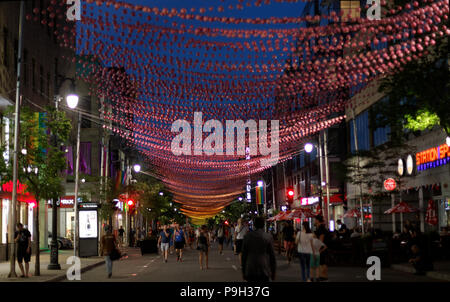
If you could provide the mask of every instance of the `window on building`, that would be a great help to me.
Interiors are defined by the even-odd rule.
[[[54,58],[54,87],[57,87],[58,83],[58,58]],[[57,90],[56,93],[59,93]]]
[[[80,106],[81,108],[89,113],[91,112],[91,97],[89,96],[85,96],[81,98],[81,102]],[[82,117],[81,128],[91,128],[91,120],[85,117]]]
[[[47,74],[47,82],[46,80],[47,88],[47,96],[50,98],[51,93],[50,90],[51,92],[50,88],[51,76],[49,72]]]
[[[35,92],[36,92],[36,80],[35,73],[36,63],[34,58],[32,58],[32,66],[31,70],[32,78],[32,91]]]
[[[359,18],[360,16],[360,1],[340,1],[340,7],[342,14],[341,20],[344,22],[350,21],[352,19]]]
[[[26,87],[28,83],[27,84],[28,79],[27,74],[29,73],[27,72],[28,66],[28,53],[27,49],[24,49],[23,54],[23,77],[22,75],[23,81],[23,85]]]
[[[16,38],[14,41],[14,60],[13,64],[14,68],[14,71],[17,75],[17,69],[18,53],[18,41]]]
[[[5,67],[7,67],[9,66],[8,57],[8,30],[5,26],[3,29],[3,63]]]
[[[39,85],[40,83],[39,90],[40,88],[39,93],[42,95],[44,95],[44,74],[43,67],[44,66],[40,65],[39,70]]]
[[[84,174],[91,174],[91,142],[81,142],[80,145],[80,162],[79,171]]]
[[[369,117],[367,109],[356,117],[356,125],[358,145],[358,150],[361,151],[365,150],[369,150],[370,146],[369,123]],[[355,151],[355,145],[354,132],[353,128],[354,122],[352,119],[349,123],[350,133],[350,149],[353,154]]]
[[[370,123],[372,127],[373,146],[376,147],[385,143],[389,141],[390,128],[389,125],[384,125],[384,121],[382,118],[383,116],[374,109],[374,110],[371,111],[371,118]],[[389,97],[385,97],[383,98],[377,102],[377,105],[385,106],[382,104],[386,104],[389,100]],[[380,124],[383,123],[382,127]]]

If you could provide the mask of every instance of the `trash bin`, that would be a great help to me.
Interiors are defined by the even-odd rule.
[[[158,253],[157,242],[157,240],[155,239],[144,239],[146,240],[142,240],[140,244],[141,254],[143,255],[145,254]]]

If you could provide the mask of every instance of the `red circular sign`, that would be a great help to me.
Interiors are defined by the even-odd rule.
[[[391,191],[395,189],[396,187],[396,183],[394,179],[390,178],[389,178],[384,181],[384,186],[387,191]]]

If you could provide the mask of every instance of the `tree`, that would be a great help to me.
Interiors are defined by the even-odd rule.
[[[223,221],[227,220],[233,222],[235,222],[244,215],[244,217],[247,217],[249,212],[251,208],[251,203],[235,201],[226,207],[225,207],[223,211],[208,219],[207,222],[209,226],[217,225],[218,224]]]
[[[40,200],[47,200],[56,199],[64,194],[63,178],[61,177],[61,173],[66,167],[65,151],[61,150],[61,145],[68,140],[71,128],[71,123],[63,111],[58,111],[53,107],[47,106],[44,111],[40,113],[31,111],[28,107],[21,107],[20,124],[19,145],[23,145],[26,150],[26,154],[18,152],[18,178],[20,182],[25,184],[29,193],[33,194],[37,203],[34,213],[34,239],[36,246],[35,275],[40,276],[40,257],[39,248],[40,244],[39,235],[39,222]],[[13,170],[13,165],[1,161],[0,172],[2,175],[2,184],[12,180]],[[6,112],[13,112],[13,108],[9,107]],[[6,146],[1,146],[4,151]],[[13,149],[12,145],[9,150]]]
[[[401,70],[383,79],[379,88],[379,92],[383,92],[389,97],[389,101],[381,106],[377,106],[376,110],[383,114],[384,119],[378,121],[381,124],[390,124],[392,128],[401,129],[404,127],[413,131],[417,131],[431,128],[437,124],[441,126],[447,134],[450,134],[450,116],[448,113],[450,78],[448,60],[449,60],[448,47],[448,38],[445,34],[444,37],[436,38],[436,44],[428,49],[428,54],[417,60],[413,60],[402,67]]]

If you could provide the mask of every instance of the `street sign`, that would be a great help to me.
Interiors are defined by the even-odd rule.
[[[396,183],[394,179],[390,178],[389,178],[384,181],[384,187],[387,191],[391,191],[395,189],[396,187]]]

